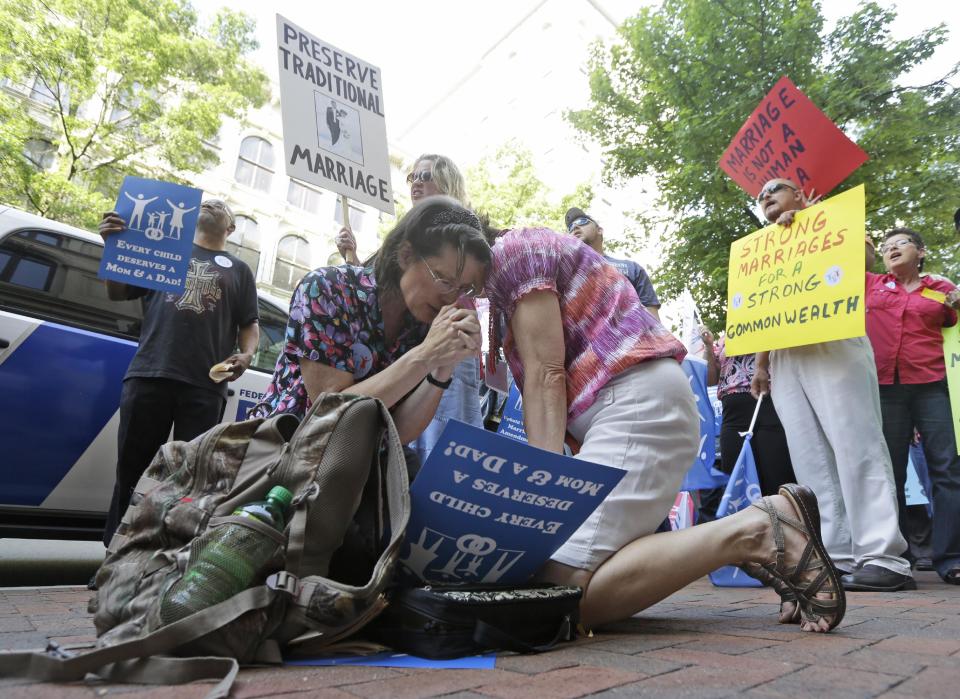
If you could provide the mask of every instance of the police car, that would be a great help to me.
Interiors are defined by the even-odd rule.
[[[97,277],[102,249],[101,236],[0,204],[0,537],[100,539],[114,484],[119,401],[123,376],[137,346],[141,319],[140,301],[109,301],[103,282]],[[248,371],[230,386],[224,421],[240,419],[265,391],[283,341],[287,317],[287,304],[261,293],[259,303],[261,333],[259,348]]]

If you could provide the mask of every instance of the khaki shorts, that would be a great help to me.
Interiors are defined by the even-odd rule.
[[[568,430],[582,445],[576,458],[625,470],[624,477],[579,529],[554,554],[551,560],[580,569],[595,570],[608,558],[635,539],[653,533],[669,513],[686,473],[692,465],[700,446],[699,413],[687,377],[675,359],[658,359],[633,366],[611,379],[597,395],[597,399],[589,409],[568,424]]]

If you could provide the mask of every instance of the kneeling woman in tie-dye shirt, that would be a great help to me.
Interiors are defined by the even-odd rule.
[[[582,445],[577,458],[625,470],[624,477],[587,520],[538,573],[538,579],[584,587],[580,618],[588,626],[624,619],[653,604],[719,566],[747,562],[767,563],[776,550],[768,515],[753,507],[711,523],[676,532],[654,533],[670,509],[699,448],[699,417],[692,391],[680,365],[686,350],[643,306],[627,279],[590,248],[576,239],[543,229],[509,230],[496,241],[485,290],[491,306],[491,358],[502,348],[523,398],[525,428],[531,445],[561,453],[567,431]],[[788,545],[787,558],[795,562],[801,552]]]

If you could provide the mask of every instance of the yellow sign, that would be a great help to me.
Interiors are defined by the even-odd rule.
[[[951,327],[942,329],[944,340],[944,355],[950,400],[953,425],[957,446],[957,452],[960,456],[960,324]]]
[[[930,288],[924,288],[921,292],[921,296],[932,300],[941,304],[946,303],[946,294],[943,293]]]
[[[865,273],[865,216],[864,187],[861,185],[797,213],[791,226],[771,225],[732,243],[729,263],[726,350],[730,356],[861,336],[865,334],[864,301]]]

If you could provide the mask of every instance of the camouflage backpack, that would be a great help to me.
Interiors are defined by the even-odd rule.
[[[44,653],[0,653],[0,673],[47,681],[80,680],[90,672],[105,680],[173,684],[211,678],[222,679],[208,697],[226,697],[241,663],[280,662],[280,647],[296,647],[305,653],[340,640],[362,627],[386,606],[385,595],[409,515],[408,478],[399,437],[388,411],[378,399],[340,394],[323,394],[301,422],[289,414],[219,425],[192,441],[165,443],[140,481],[96,578],[99,590],[90,603],[98,635],[97,650],[73,656],[53,646]],[[271,564],[261,571],[264,583],[181,619],[165,621],[160,609],[166,592],[181,579],[189,563],[217,526],[242,519],[229,516],[236,507],[262,499],[273,485],[283,485],[294,494],[293,508],[284,534],[263,526],[277,541]]]

